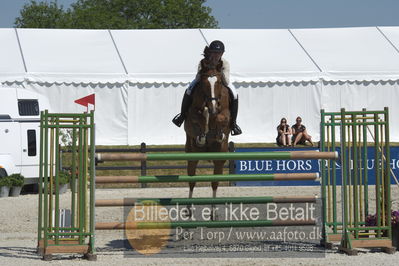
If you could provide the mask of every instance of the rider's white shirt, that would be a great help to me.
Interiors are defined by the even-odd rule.
[[[238,94],[236,90],[232,84],[230,84],[230,65],[228,61],[225,59],[223,58],[221,59],[223,63],[222,66],[222,74],[223,82],[225,83],[232,93],[234,97],[234,99],[237,99],[238,98]],[[201,69],[201,61],[198,66],[198,69],[197,74],[195,78],[190,84],[186,91],[187,94],[190,95],[195,84],[199,81],[200,77],[199,73]]]

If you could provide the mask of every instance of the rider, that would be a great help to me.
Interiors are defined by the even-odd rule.
[[[230,67],[228,61],[221,57],[225,50],[224,44],[220,40],[216,40],[212,42],[211,41],[210,45],[205,47],[204,52],[204,56],[206,59],[216,63],[220,61],[222,62],[222,79],[225,86],[229,89],[232,100],[230,105],[231,119],[231,123],[232,135],[240,135],[242,132],[240,128],[236,123],[236,120],[238,112],[238,96],[237,92],[233,86],[229,86],[230,72]],[[172,121],[176,126],[180,127],[184,121],[186,117],[188,110],[192,103],[192,96],[193,90],[200,79],[199,73],[201,69],[201,64],[199,64],[198,71],[195,79],[194,79],[186,90],[183,99],[181,109],[181,113],[175,116]]]

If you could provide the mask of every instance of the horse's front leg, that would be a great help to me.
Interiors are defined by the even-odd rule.
[[[209,131],[209,111],[208,107],[205,106],[203,109],[202,114],[204,118],[204,124],[202,128],[201,129],[202,134],[197,135],[196,140],[196,146],[199,147],[204,147],[206,144],[206,136]]]
[[[229,115],[228,115],[224,113],[221,113],[217,115],[216,120],[216,133],[217,131],[216,140],[217,142],[222,144],[222,146],[225,146],[226,138],[227,140],[230,129],[229,120]]]

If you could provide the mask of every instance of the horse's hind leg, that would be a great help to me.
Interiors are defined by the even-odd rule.
[[[195,176],[196,172],[196,168],[197,168],[198,161],[188,161],[187,174],[190,176]],[[189,182],[189,198],[192,198],[194,189],[196,183],[194,182]],[[190,205],[187,205],[187,216],[191,217],[192,215],[192,210]]]
[[[215,198],[216,198],[217,190],[218,186],[218,182],[213,182],[211,183],[212,187],[212,197]],[[211,220],[216,220],[216,209],[214,204],[212,204],[211,207],[212,212],[211,215]]]
[[[223,174],[223,168],[225,161],[215,160],[214,163],[214,173],[215,175],[219,175]],[[212,197],[215,198],[216,198],[218,186],[219,181],[218,183],[217,181],[211,183],[212,187]],[[216,217],[216,209],[214,205],[212,205],[212,219],[213,221]]]
[[[196,172],[196,168],[197,168],[198,161],[188,161],[187,174],[190,176],[195,176]],[[196,183],[194,182],[189,182],[189,198],[192,198],[194,188]]]
[[[223,160],[215,160],[214,163],[214,174],[217,175],[222,175],[223,173],[223,169],[225,161]],[[215,181],[217,182],[212,182],[213,197],[216,197],[217,187],[218,189],[218,184],[219,182]]]

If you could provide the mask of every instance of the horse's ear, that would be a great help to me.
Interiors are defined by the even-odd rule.
[[[221,72],[222,70],[223,65],[223,61],[221,60],[220,60],[216,67],[217,71]]]
[[[203,53],[205,59],[208,59],[209,57],[209,47],[207,46],[205,46]]]
[[[206,59],[205,58],[200,61],[201,66],[201,70],[202,72],[206,71],[207,67],[205,61]]]

